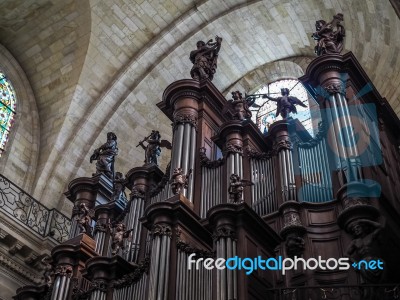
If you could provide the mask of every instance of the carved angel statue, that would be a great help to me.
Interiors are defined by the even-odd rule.
[[[343,20],[343,14],[339,13],[334,16],[332,21],[328,23],[324,20],[320,20],[316,21],[316,32],[312,33],[312,37],[317,41],[317,45],[315,47],[315,53],[319,56],[325,54],[340,54],[343,49],[344,44],[345,30],[343,26],[339,23]]]
[[[166,140],[161,140],[161,136],[159,132],[160,131],[157,131],[153,130],[149,136],[145,138],[141,141],[139,143],[136,147],[141,146],[145,151],[145,164],[152,164],[158,165],[157,156],[160,156],[162,147],[166,147],[168,149],[172,149],[172,146],[170,142]],[[147,145],[144,144],[144,142],[147,142]]]
[[[52,278],[54,274],[54,269],[51,263],[52,261],[51,257],[45,256],[41,261],[41,262],[43,266],[43,278],[46,285],[51,286],[52,282]]]
[[[232,100],[228,101],[224,108],[223,109],[222,114],[224,114],[230,109],[234,112],[233,117],[234,120],[240,120],[249,119],[252,117],[252,113],[249,108],[253,105],[254,105],[255,99],[251,98],[247,99],[242,98],[242,93],[238,91],[234,91],[233,93],[232,91]]]
[[[123,243],[124,239],[128,238],[130,233],[133,229],[127,230],[125,224],[121,223],[117,223],[115,227],[114,233],[112,235],[112,240],[111,247],[113,251],[112,250],[112,255],[116,255],[120,249],[124,249],[124,247]]]
[[[112,199],[115,201],[119,199],[121,199],[120,198],[124,192],[125,186],[125,178],[124,178],[122,173],[116,171],[114,181],[114,185]]]
[[[96,149],[94,151],[90,158],[90,163],[95,160],[97,161],[96,166],[96,174],[103,173],[111,179],[114,177],[114,163],[115,157],[118,153],[117,142],[117,136],[112,132],[107,132],[107,142]]]
[[[81,203],[79,206],[79,214],[77,217],[77,222],[80,233],[85,233],[89,235],[92,235],[92,225],[91,227],[92,219],[93,211],[92,211],[87,207],[85,203]]]
[[[242,202],[242,198],[244,187],[254,185],[251,181],[247,180],[241,179],[239,175],[233,173],[230,177],[230,183],[228,191],[230,200],[233,203],[237,203]]]
[[[289,96],[289,89],[287,88],[283,88],[282,87],[281,92],[282,97],[273,98],[265,94],[263,97],[269,99],[269,100],[277,102],[276,118],[280,114],[284,120],[285,119],[287,118],[289,113],[297,113],[296,105],[301,105],[299,106],[308,107],[297,98],[292,96]]]
[[[193,64],[193,66],[190,72],[192,78],[197,80],[208,79],[212,80],[217,67],[217,59],[219,50],[220,50],[222,39],[221,37],[216,36],[214,43],[212,39],[206,43],[203,41],[198,41],[196,45],[198,49],[191,51],[190,55],[190,59]]]
[[[182,193],[183,189],[186,189],[188,186],[188,180],[192,172],[192,169],[189,170],[188,174],[184,175],[183,172],[182,168],[179,168],[179,167],[174,169],[171,180],[170,181],[173,194],[176,195]]]

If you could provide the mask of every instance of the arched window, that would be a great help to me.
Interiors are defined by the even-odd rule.
[[[281,79],[268,84],[259,89],[255,94],[267,94],[271,97],[276,98],[281,96],[281,88],[288,88],[290,92],[290,95],[296,97],[308,106],[306,107],[297,106],[297,114],[292,116],[293,118],[297,118],[311,135],[314,136],[313,127],[310,111],[311,106],[317,105],[313,99],[309,99],[307,92],[301,83],[295,79]],[[256,99],[256,108],[252,108],[253,112],[253,120],[257,125],[262,133],[267,133],[270,125],[274,122],[282,119],[281,115],[275,118],[277,106],[276,102],[261,98]]]
[[[9,81],[5,75],[0,71],[0,157],[4,150],[9,137],[10,130],[13,124],[16,112],[16,100],[15,93],[14,89]]]

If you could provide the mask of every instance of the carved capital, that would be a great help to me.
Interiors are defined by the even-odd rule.
[[[73,273],[73,269],[71,265],[57,265],[55,269],[55,275],[58,276],[67,276],[67,277],[71,278]]]
[[[337,94],[341,94],[345,95],[346,91],[345,86],[343,82],[335,82],[333,83],[329,83],[323,86],[324,90],[330,95]]]
[[[145,193],[144,189],[134,186],[132,189],[131,194],[131,198],[137,198],[144,199],[145,197]]]
[[[212,237],[214,240],[218,240],[221,238],[230,238],[234,240],[236,240],[236,233],[231,227],[227,226],[219,226],[214,232],[212,236]]]
[[[103,292],[107,292],[108,286],[108,281],[104,279],[96,279],[91,282],[90,287],[91,291],[99,290],[99,291]]]
[[[293,149],[293,145],[292,142],[286,139],[282,139],[280,140],[275,142],[273,146],[273,150],[276,154],[277,153],[282,150],[286,149],[287,150],[291,150]]]
[[[299,214],[297,212],[293,212],[293,211],[284,215],[284,228],[295,226],[302,226]]]
[[[198,116],[194,113],[176,113],[178,114],[174,115],[174,119],[173,128],[175,129],[177,125],[182,124],[188,123],[190,124],[197,129]]]
[[[172,229],[170,225],[164,224],[157,224],[152,227],[151,235],[152,233],[153,238],[156,236],[160,236],[165,235],[171,238],[172,234]]]
[[[225,157],[231,153],[236,153],[243,154],[243,149],[241,145],[235,144],[228,142],[225,146],[223,153]]]

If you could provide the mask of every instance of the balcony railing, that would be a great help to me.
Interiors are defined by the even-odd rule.
[[[339,286],[335,285],[329,286],[303,286],[287,288],[277,288],[268,290],[266,299],[277,300],[353,300],[387,300],[400,299],[400,283],[396,284],[374,284],[347,285]]]
[[[49,209],[40,203],[4,176],[0,174],[0,210],[19,223],[25,225],[30,230],[35,232],[44,237],[50,236],[49,237],[59,242],[62,242],[68,239],[71,224],[71,220],[56,209]]]

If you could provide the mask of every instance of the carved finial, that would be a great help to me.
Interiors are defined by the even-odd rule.
[[[312,33],[312,37],[317,41],[317,45],[315,47],[315,52],[318,56],[326,54],[340,54],[343,49],[344,43],[345,31],[344,27],[340,23],[343,19],[343,13],[337,13],[333,18],[333,20],[328,23],[324,20],[320,20],[316,21],[316,32]]]
[[[217,67],[217,59],[219,50],[220,50],[222,39],[221,37],[216,36],[214,43],[212,39],[206,43],[203,41],[198,41],[196,50],[191,51],[190,55],[190,59],[193,64],[193,66],[190,73],[192,78],[198,80],[207,79],[212,80]]]

